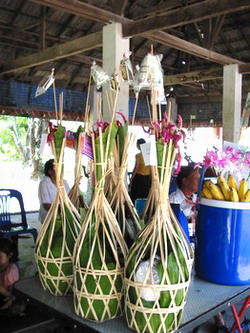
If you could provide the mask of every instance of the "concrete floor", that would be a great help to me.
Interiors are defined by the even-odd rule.
[[[34,257],[34,243],[33,238],[29,235],[24,235],[19,238],[19,261],[18,263],[20,268],[20,272],[21,278],[24,278],[35,275],[37,271],[36,265]],[[218,332],[213,318],[212,318],[206,322],[198,328],[195,332],[202,333],[209,333]],[[28,213],[27,216],[28,224],[33,227],[37,228],[38,233],[42,225],[38,219],[38,212],[35,213]],[[226,326],[230,328],[234,322],[232,314],[229,308],[223,315],[225,322]],[[249,307],[245,313],[246,317],[250,318],[250,309]],[[241,307],[243,302],[236,305],[239,312],[240,307]],[[17,219],[19,218],[17,214],[14,218]],[[47,332],[45,329],[42,331]]]

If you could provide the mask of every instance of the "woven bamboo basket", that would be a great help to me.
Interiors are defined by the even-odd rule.
[[[130,250],[125,265],[125,309],[128,326],[132,329],[138,332],[160,333],[161,332],[174,332],[178,327],[180,323],[187,293],[190,282],[193,257],[193,251],[178,222],[170,206],[168,196],[168,192],[172,168],[175,160],[175,150],[171,141],[166,145],[162,145],[162,158],[158,163],[156,170],[158,181],[154,181],[157,201],[155,207],[155,212],[150,222],[141,232],[137,240]]]
[[[52,139],[51,145],[55,158],[55,165],[57,193],[56,197],[49,210],[44,222],[38,235],[35,251],[35,256],[38,268],[39,277],[44,289],[55,295],[64,295],[72,291],[73,275],[73,251],[75,242],[80,229],[80,215],[69,199],[64,187],[63,172],[63,155],[65,144],[65,138],[63,138],[59,148]],[[57,131],[61,130],[62,137],[65,129],[59,124]],[[57,136],[55,132],[53,136]]]
[[[99,135],[100,141],[100,145],[96,144],[94,136],[92,134],[92,146],[95,147],[94,152],[94,162],[97,183],[96,182],[94,195],[90,207],[76,243],[74,254],[74,304],[75,312],[81,317],[98,322],[117,317],[122,314],[123,283],[124,271],[124,259],[127,253],[127,248],[122,235],[119,225],[107,199],[104,192],[104,183],[106,175],[108,156],[108,152],[111,140],[109,134],[105,145],[100,131]],[[111,129],[111,124],[108,128]]]

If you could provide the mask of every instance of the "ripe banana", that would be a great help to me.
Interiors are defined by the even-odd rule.
[[[237,192],[237,183],[235,177],[231,174],[230,176],[229,174],[228,183],[228,184],[230,188],[234,188]]]
[[[223,176],[220,175],[217,179],[219,185],[225,198],[225,199],[229,201],[230,199],[230,192],[229,194],[230,189],[226,180]]]
[[[208,185],[211,192],[213,196],[216,200],[225,200],[225,198],[220,188],[218,188],[220,187],[216,185],[211,182],[210,181],[209,185]]]
[[[209,188],[203,187],[201,194],[201,196],[202,198],[213,199],[213,196]]]
[[[250,190],[247,190],[247,191],[241,200],[241,202],[250,202]]]
[[[248,185],[247,181],[243,178],[244,179],[241,179],[238,191],[238,193],[240,201],[242,201],[242,199],[246,193],[248,189]]]
[[[239,202],[239,196],[235,188],[230,188],[230,200],[233,202]]]
[[[203,187],[204,188],[209,188],[209,183],[210,185],[211,180],[208,180],[204,182]]]

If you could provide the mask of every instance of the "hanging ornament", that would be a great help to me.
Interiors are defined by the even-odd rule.
[[[120,63],[120,70],[122,78],[124,82],[129,84],[133,81],[134,77],[132,66],[132,64],[129,58],[132,53],[132,52],[128,51],[130,52],[124,53],[123,58]]]
[[[95,83],[97,87],[97,89],[100,89],[103,85],[104,84],[111,80],[110,76],[103,70],[104,69],[97,65],[96,66],[96,62],[94,60],[91,67],[91,74]]]
[[[151,90],[152,87],[163,87],[163,71],[161,65],[162,55],[154,55],[150,53],[148,53],[144,58],[141,64],[138,78],[138,82],[142,89]]]
[[[39,83],[35,94],[35,97],[37,97],[45,93],[48,89],[54,82],[55,81],[54,70],[55,70],[54,67],[51,71],[51,74],[42,79]]]
[[[139,82],[140,66],[138,65],[136,65],[135,70],[135,72],[133,84],[133,88],[136,96],[138,96],[139,92],[140,92],[141,86],[139,83]]]

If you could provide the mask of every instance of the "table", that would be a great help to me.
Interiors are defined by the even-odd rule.
[[[206,321],[221,311],[247,297],[250,293],[250,285],[242,286],[229,286],[216,284],[202,280],[192,274],[191,282],[187,297],[187,302],[184,311],[181,325],[176,332],[181,333],[188,332]],[[15,283],[14,288],[15,292],[27,298],[31,302],[36,302],[41,306],[45,306],[53,310],[54,314],[63,317],[67,320],[71,321],[74,325],[79,326],[83,325],[89,327],[98,332],[115,333],[129,333],[134,332],[127,327],[126,321],[124,316],[111,320],[106,321],[102,323],[97,323],[85,320],[75,314],[73,304],[73,299],[72,295],[66,296],[54,296],[49,293],[50,292],[44,291],[38,277],[33,277],[21,280]]]

